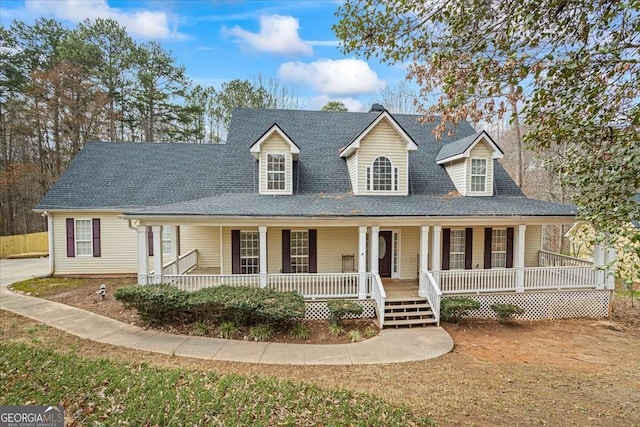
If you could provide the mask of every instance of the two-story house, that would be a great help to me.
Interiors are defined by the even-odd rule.
[[[376,103],[368,113],[243,109],[235,110],[225,145],[89,142],[36,208],[49,217],[51,268],[55,275],[136,274],[140,284],[171,283],[186,289],[227,284],[294,290],[315,301],[336,297],[358,298],[387,325],[426,323],[427,316],[405,314],[414,311],[430,311],[437,322],[440,296],[459,294],[487,295],[485,303],[526,299],[531,307],[539,307],[541,301],[561,301],[564,295],[549,296],[555,291],[601,292],[592,311],[578,310],[572,315],[606,315],[609,299],[602,294],[608,279],[589,265],[541,250],[543,226],[573,223],[575,207],[526,198],[498,162],[504,153],[486,132],[476,132],[466,121],[459,124],[453,133],[436,140],[432,132],[436,123],[421,123],[418,116],[391,114]],[[610,254],[600,249],[596,258],[602,265]],[[402,316],[384,316],[385,312],[404,312]],[[387,308],[395,300],[401,308]],[[530,317],[550,317],[531,312]]]

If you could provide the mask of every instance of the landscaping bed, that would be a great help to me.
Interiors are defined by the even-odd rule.
[[[135,278],[128,278],[54,278],[30,279],[10,286],[13,291],[62,303],[96,313],[128,324],[152,328],[175,334],[203,336],[220,338],[221,334],[219,326],[212,323],[201,324],[194,322],[185,323],[177,321],[152,326],[143,321],[135,310],[126,308],[124,304],[113,297],[116,290],[135,284]],[[378,334],[379,330],[372,319],[352,319],[343,321],[343,332],[339,335],[331,335],[328,320],[305,320],[301,322],[309,330],[306,338],[292,337],[289,328],[275,328],[273,336],[265,340],[270,342],[316,344],[343,344],[368,339]],[[236,331],[225,337],[230,339],[247,340],[251,339],[249,327],[238,326]],[[102,284],[106,285],[106,294],[104,299],[96,293]]]

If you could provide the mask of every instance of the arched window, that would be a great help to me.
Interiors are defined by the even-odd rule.
[[[398,179],[397,174],[397,168],[394,168],[391,161],[386,156],[380,156],[374,160],[371,167],[369,167],[367,179],[369,189],[375,191],[388,191],[397,190],[397,183]]]

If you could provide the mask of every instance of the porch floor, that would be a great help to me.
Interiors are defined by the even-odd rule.
[[[383,278],[382,280],[387,297],[387,299],[400,299],[409,297],[413,298],[418,296],[418,290],[419,286],[417,280],[410,279],[406,280],[397,279]]]

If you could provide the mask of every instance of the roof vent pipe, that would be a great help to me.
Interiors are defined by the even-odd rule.
[[[385,110],[384,106],[382,104],[374,103],[374,105],[373,103],[369,112],[381,112]]]

